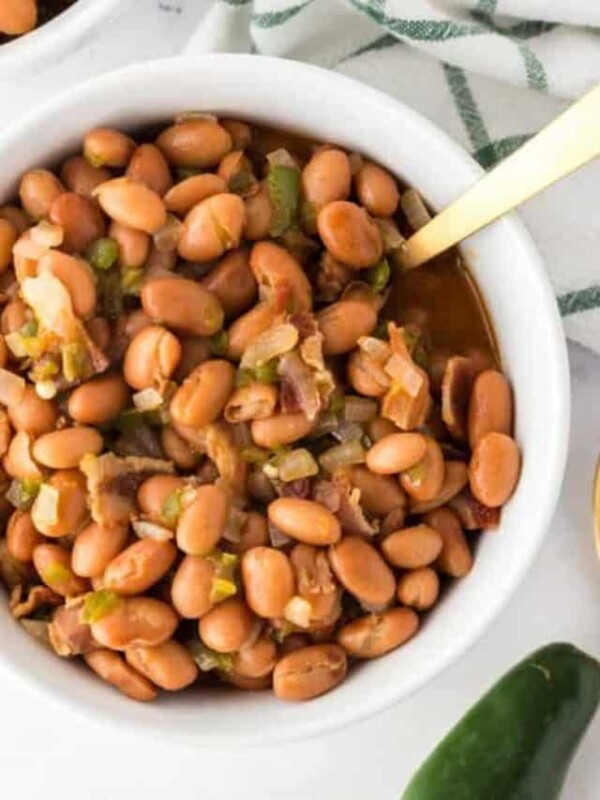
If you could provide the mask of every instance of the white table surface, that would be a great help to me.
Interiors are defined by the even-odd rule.
[[[577,346],[570,347],[573,392],[573,424],[570,455],[559,508],[537,562],[511,602],[480,641],[449,670],[409,699],[371,720],[326,737],[292,745],[235,753],[202,750],[132,736],[85,720],[29,694],[20,682],[4,677],[0,683],[0,795],[18,800],[105,800],[137,798],[164,800],[165,796],[214,800],[372,800],[394,800],[420,761],[474,700],[508,667],[537,646],[555,640],[568,640],[600,656],[600,570],[594,551],[590,525],[590,494],[593,469],[600,444],[600,360]],[[123,0],[120,21],[107,26],[103,37],[34,80],[1,87],[0,124],[78,79],[136,60],[172,55],[182,47],[206,5],[204,0]],[[563,796],[565,800],[596,800],[600,793],[600,762],[597,757],[600,729],[598,717],[579,752]],[[535,233],[541,223],[534,202],[524,215]],[[544,200],[544,212],[561,210],[559,194]]]

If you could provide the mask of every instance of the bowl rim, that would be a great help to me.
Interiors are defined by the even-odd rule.
[[[77,0],[74,4],[37,28],[0,46],[0,75],[4,78],[7,72],[9,78],[13,72],[20,69],[31,71],[42,67],[45,62],[61,52],[68,58],[70,46],[87,32],[92,29],[112,12],[121,0]]]
[[[264,732],[258,725],[253,734],[217,734],[209,739],[200,733],[194,737],[186,731],[172,732],[176,740],[212,749],[261,746],[305,739],[326,733],[366,719],[385,710],[430,682],[470,649],[513,596],[538,553],[558,501],[567,455],[570,403],[568,358],[565,338],[554,295],[541,258],[526,228],[514,213],[496,222],[493,227],[518,242],[544,305],[541,311],[546,319],[554,360],[548,365],[555,424],[545,443],[548,449],[548,472],[544,475],[543,500],[535,535],[526,540],[527,545],[509,587],[488,601],[485,613],[472,620],[449,653],[411,678],[401,691],[395,690],[392,682],[374,699],[369,697],[346,708],[342,703],[320,716],[318,706],[310,720],[291,721],[287,730]],[[399,114],[429,140],[441,146],[465,182],[475,182],[485,172],[464,149],[425,117],[394,98],[347,76],[305,63],[265,56],[230,54],[211,54],[163,59],[130,66],[92,78],[23,115],[0,132],[0,154],[17,144],[24,131],[31,133],[49,114],[78,107],[91,94],[95,102],[115,91],[122,94],[131,80],[142,74],[147,82],[152,75],[175,75],[183,68],[215,68],[221,62],[226,75],[235,70],[267,80],[272,73],[291,81],[302,72],[305,79],[327,83],[329,91],[351,92],[390,113]],[[161,735],[161,731],[125,714],[99,713],[96,708],[55,685],[46,683],[34,672],[24,672],[0,649],[0,668],[9,672],[44,696],[104,724],[120,724],[138,733]]]

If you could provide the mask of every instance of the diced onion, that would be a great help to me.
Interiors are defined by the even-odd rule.
[[[295,169],[298,169],[298,165],[290,153],[285,148],[280,148],[267,154],[266,158],[271,166],[283,166]]]
[[[305,629],[310,627],[311,615],[312,609],[310,603],[305,599],[299,596],[294,596],[286,605],[284,611],[284,618],[289,622],[301,628]]]
[[[55,524],[58,520],[59,493],[56,488],[47,484],[42,484],[32,507],[31,512],[32,521],[37,529],[44,530],[50,526]]]
[[[361,423],[370,421],[374,419],[378,416],[378,404],[373,400],[366,398],[355,396],[346,396],[344,408],[344,420],[348,422]]]
[[[155,523],[144,520],[134,520],[132,523],[133,530],[139,538],[148,538],[157,541],[166,541],[173,539],[174,535],[173,531]]]
[[[240,365],[244,369],[254,369],[292,350],[298,342],[299,336],[298,330],[293,324],[285,323],[270,328],[255,339],[245,350]]]
[[[25,343],[25,338],[19,332],[12,332],[4,336],[5,343],[13,355],[17,358],[24,358],[28,356],[28,352]]]
[[[17,258],[29,259],[34,261],[38,261],[48,252],[48,248],[38,242],[33,241],[28,235],[22,235],[13,247],[13,255]]]
[[[345,443],[361,439],[363,435],[363,428],[355,422],[345,421],[341,421],[335,429],[331,430],[331,435],[341,443]]]
[[[379,228],[383,244],[384,253],[389,253],[402,247],[405,243],[405,238],[398,229],[395,223],[387,219],[377,219],[376,222]]]
[[[391,349],[389,343],[375,337],[363,336],[358,339],[357,345],[360,349],[376,361],[383,362],[387,360],[391,353]]]
[[[63,243],[64,233],[62,226],[52,224],[43,220],[30,229],[31,241],[37,245],[48,248],[58,247]]]
[[[387,374],[391,376],[394,382],[400,386],[405,393],[414,398],[417,397],[422,388],[425,379],[420,369],[409,359],[394,353],[387,361],[384,368]]]
[[[421,197],[414,188],[409,188],[400,196],[400,205],[409,223],[414,230],[418,230],[430,221],[432,217]]]
[[[270,522],[268,524],[269,534],[271,546],[277,549],[283,548],[292,543],[294,540],[285,534],[278,528]]]
[[[52,399],[57,395],[58,389],[56,382],[48,379],[40,381],[35,384],[35,390],[37,395],[42,399],[48,400]]]
[[[318,474],[319,468],[317,463],[311,453],[302,447],[283,454],[279,459],[278,466],[279,478],[285,482],[290,482],[296,480],[313,476]]]
[[[355,439],[333,447],[321,454],[319,458],[319,462],[322,468],[328,472],[333,473],[340,468],[356,464],[364,463],[365,459],[365,451],[359,439]]]
[[[0,368],[0,403],[8,407],[12,405],[16,405],[20,403],[25,393],[26,383],[23,378],[8,370]]]
[[[141,412],[156,410],[163,405],[163,397],[155,388],[148,388],[140,391],[133,395],[133,402],[136,409]]]
[[[175,123],[178,124],[186,121],[195,120],[201,120],[218,123],[218,118],[213,114],[205,112],[191,110],[189,111],[181,112],[175,116]]]

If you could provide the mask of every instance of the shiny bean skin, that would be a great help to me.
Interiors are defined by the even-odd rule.
[[[86,580],[75,575],[71,568],[71,557],[69,551],[59,545],[43,543],[35,547],[32,555],[35,568],[43,582],[56,593],[66,597],[71,597],[79,595],[87,591],[89,587]]]
[[[279,649],[280,654],[283,656],[301,649],[305,648],[311,645],[311,640],[308,635],[297,633],[293,633],[285,637]]]
[[[309,500],[291,497],[281,497],[269,504],[268,515],[270,522],[285,534],[301,542],[318,546],[324,546],[336,543],[341,537],[341,527],[339,522],[332,512],[319,503]]]
[[[417,501],[411,498],[410,507],[410,513],[421,514],[447,503],[453,498],[465,487],[468,482],[468,472],[467,465],[460,461],[445,461],[445,468],[444,479],[439,492],[432,500],[426,501]]]
[[[349,655],[355,658],[366,659],[379,657],[402,645],[416,633],[419,625],[419,616],[410,608],[395,608],[380,614],[373,614],[357,619],[341,628],[337,634],[337,641]]]
[[[67,406],[68,412],[72,419],[83,425],[100,425],[105,424],[116,418],[125,408],[129,401],[129,391],[127,385],[120,374],[103,375],[83,383],[70,393]]]
[[[324,355],[338,355],[349,352],[355,347],[360,336],[369,336],[377,325],[377,310],[367,302],[349,299],[335,302],[318,312],[316,316],[320,331],[324,335],[323,349]]]
[[[3,273],[10,265],[12,261],[12,249],[18,237],[18,232],[11,222],[4,219],[0,218],[0,273]]]
[[[238,676],[257,679],[270,675],[274,668],[277,658],[277,648],[272,639],[267,636],[261,636],[251,645],[245,647],[235,654],[233,661],[233,670]]]
[[[220,653],[231,653],[239,651],[249,640],[254,632],[257,621],[255,616],[243,600],[236,597],[231,597],[213,608],[200,619],[198,629],[200,639],[209,648]]]
[[[232,149],[232,139],[227,130],[215,121],[208,119],[190,119],[178,123],[164,130],[159,136],[156,143],[172,166],[183,168],[196,168],[205,169],[217,166],[224,155]]]
[[[173,186],[164,196],[164,200],[167,210],[182,217],[186,215],[191,209],[203,200],[214,195],[226,193],[227,185],[223,179],[212,173],[205,173],[187,178]]]
[[[259,286],[269,292],[269,302],[280,310],[307,311],[312,308],[312,291],[310,283],[302,267],[290,253],[278,245],[272,242],[263,241],[253,245],[250,256],[250,266]]]
[[[458,517],[454,512],[447,508],[439,508],[425,515],[423,519],[425,523],[437,531],[441,537],[443,542],[442,550],[436,562],[436,567],[444,573],[456,578],[462,577],[470,571],[473,563],[473,558]]]
[[[506,503],[513,493],[519,477],[520,469],[520,455],[518,447],[511,437],[502,433],[492,432],[484,435],[478,442],[473,452],[469,467],[469,482],[471,490],[476,499],[490,508],[496,508]]]
[[[245,207],[245,220],[244,237],[251,241],[257,241],[264,238],[268,235],[272,225],[274,211],[269,189],[264,181],[256,193],[244,199]]]
[[[336,260],[353,268],[360,269],[373,266],[379,262],[383,255],[383,244],[381,234],[376,224],[369,216],[365,209],[353,203],[345,201],[335,201],[325,206],[319,213],[317,219],[318,232],[326,248]]]
[[[159,148],[152,144],[142,144],[135,151],[131,157],[125,175],[130,179],[144,184],[162,198],[171,187],[173,183],[169,166]]]
[[[125,650],[130,647],[159,645],[168,640],[173,635],[179,619],[171,607],[165,603],[150,597],[141,596],[124,599],[115,609],[91,626],[93,637],[103,646],[113,650]]]
[[[179,518],[176,534],[178,548],[187,554],[203,556],[209,554],[217,544],[225,528],[230,510],[230,497],[227,491],[217,484],[208,484],[197,487],[195,499],[190,505],[186,506]]]
[[[190,261],[206,262],[221,257],[226,251],[239,247],[245,222],[245,208],[243,200],[239,196],[229,193],[223,193],[205,198],[190,210],[184,220],[182,233],[178,246],[179,256]]]
[[[125,654],[128,664],[162,689],[168,691],[179,691],[193,684],[198,676],[198,669],[193,658],[185,647],[173,639],[152,647],[139,647],[129,648]]]
[[[198,366],[205,361],[209,360],[213,354],[210,339],[203,337],[191,337],[181,336],[180,341],[182,352],[181,361],[174,375],[175,382],[181,383]]]
[[[349,476],[352,484],[361,491],[360,502],[366,512],[378,518],[384,517],[396,508],[406,506],[406,497],[397,480],[389,476],[373,474],[366,466],[357,465],[349,468]]]
[[[61,247],[68,253],[84,254],[93,241],[104,236],[105,230],[104,220],[96,204],[90,199],[78,194],[70,192],[65,192],[58,195],[53,201],[49,210],[49,218],[52,223],[61,227],[63,231],[63,241]]]
[[[468,430],[470,446],[473,450],[482,437],[491,432],[495,432],[510,435],[511,431],[513,414],[511,389],[505,377],[496,370],[488,369],[480,373],[474,381],[468,407]]]
[[[31,456],[31,447],[32,437],[24,431],[18,431],[10,442],[7,452],[3,459],[3,467],[5,471],[10,477],[18,479],[30,479],[37,480],[41,479],[42,475],[40,468]]]
[[[353,595],[360,601],[370,606],[379,606],[388,604],[396,592],[396,584],[393,573],[375,548],[364,540],[354,536],[347,536],[330,548],[329,555],[331,566],[338,579],[348,592]]]
[[[414,569],[427,566],[433,563],[440,554],[443,544],[441,537],[435,530],[424,524],[419,524],[414,526],[395,531],[386,537],[381,543],[381,550],[389,562],[396,567],[406,569]]]
[[[178,424],[199,428],[214,421],[221,413],[232,392],[235,378],[235,369],[228,361],[216,359],[206,361],[196,368],[186,379],[176,392],[171,400],[170,411],[173,421]]]
[[[296,413],[279,413],[265,419],[253,420],[251,424],[251,435],[255,444],[269,450],[291,444],[307,435],[313,429],[313,423],[307,419],[303,412]]]
[[[235,423],[268,418],[274,414],[278,396],[277,388],[271,385],[255,382],[236,389],[230,397],[225,407],[224,416],[228,422]]]
[[[275,309],[267,302],[260,302],[233,322],[227,333],[227,357],[232,360],[239,361],[248,345],[274,323],[277,313]]]
[[[74,428],[66,428],[42,435],[34,442],[32,450],[33,457],[41,464],[52,469],[67,469],[77,467],[84,456],[90,453],[96,455],[100,453],[103,447],[103,438],[95,428],[81,426]]]
[[[412,570],[402,575],[398,582],[397,596],[400,603],[420,611],[429,610],[437,601],[440,589],[440,582],[436,571],[430,567],[425,567],[418,569]]]
[[[95,191],[95,195],[105,213],[114,221],[131,228],[142,231],[148,234],[153,234],[163,227],[166,221],[166,210],[161,198],[144,184],[133,181],[127,178],[117,178],[100,185]]]
[[[68,290],[75,314],[80,317],[86,319],[93,315],[97,301],[96,281],[90,268],[86,262],[56,250],[51,250],[38,261],[38,274],[49,272],[59,279]]]
[[[185,619],[198,619],[207,613],[213,605],[211,598],[212,583],[215,572],[215,564],[208,559],[198,556],[186,555],[181,562],[174,576],[171,588],[171,600],[176,611]]]
[[[141,512],[147,517],[158,523],[167,527],[173,527],[169,522],[168,526],[163,518],[163,510],[165,502],[169,496],[183,488],[185,484],[183,478],[169,474],[156,474],[146,479],[138,488],[136,500]]]
[[[32,561],[35,547],[44,542],[43,538],[36,529],[32,522],[31,515],[28,511],[16,509],[11,515],[8,521],[6,531],[6,541],[9,554],[18,561],[28,563]]]
[[[347,670],[347,660],[345,652],[339,645],[331,644],[319,644],[297,650],[285,656],[277,663],[273,675],[273,687],[275,695],[280,699],[290,701],[303,701],[317,697],[331,690],[345,678]]]
[[[373,443],[377,442],[387,436],[398,432],[398,429],[394,423],[390,420],[382,417],[379,417],[367,423],[367,432],[369,437]]]
[[[92,578],[101,576],[108,565],[123,549],[128,537],[128,527],[124,525],[105,527],[93,521],[76,536],[72,552],[72,568],[75,573],[82,577]]]
[[[347,366],[347,376],[349,384],[360,394],[369,397],[380,397],[385,394],[388,387],[376,379],[369,368],[371,361],[370,356],[360,350],[356,350],[350,355]]]
[[[128,385],[138,391],[146,388],[157,387],[169,379],[177,367],[181,356],[181,347],[177,337],[165,328],[157,325],[150,325],[139,331],[130,342],[125,354],[123,369],[123,375]]]
[[[143,286],[141,294],[142,307],[151,319],[188,334],[199,336],[210,336],[222,329],[224,314],[218,298],[194,281],[179,278],[161,277]]]
[[[440,491],[444,480],[445,468],[442,451],[438,443],[430,437],[426,437],[427,441],[427,452],[422,459],[400,475],[400,482],[403,488],[411,497],[418,501],[432,500]]]
[[[90,130],[84,138],[83,145],[84,156],[91,165],[98,167],[122,168],[126,167],[134,152],[136,146],[134,141],[128,136],[117,130],[103,127]]]
[[[351,183],[351,172],[348,157],[343,151],[332,148],[319,151],[313,155],[302,171],[302,189],[305,202],[316,212],[329,203],[340,200],[346,200],[350,193]]]
[[[226,317],[238,316],[245,311],[255,302],[257,294],[257,283],[250,268],[248,250],[241,248],[228,253],[219,263],[201,282],[204,288],[216,295],[220,302]]]
[[[294,573],[290,562],[286,554],[271,547],[254,547],[243,554],[241,566],[242,578],[246,601],[253,612],[260,617],[274,619],[283,617],[286,605],[293,596],[295,589]]]
[[[43,169],[37,169],[26,172],[21,179],[19,187],[19,198],[24,209],[30,217],[36,221],[49,217],[51,207],[54,201],[65,189],[53,173]]]
[[[36,0],[5,0],[0,9],[0,32],[9,36],[17,36],[31,31],[36,25],[38,17],[37,5]]]
[[[153,685],[135,669],[125,662],[122,656],[110,650],[104,649],[98,649],[84,655],[84,659],[89,667],[101,678],[131,699],[143,702],[151,701],[156,698],[157,692]]]
[[[177,554],[175,546],[169,541],[158,541],[150,538],[146,538],[133,543],[119,554],[107,565],[103,578],[105,588],[115,591],[120,595],[129,596],[143,593],[167,574],[174,562]]]
[[[231,548],[237,553],[243,553],[254,547],[265,546],[269,544],[269,536],[267,519],[264,515],[256,511],[249,511],[245,522],[239,533],[239,541],[231,544]]]
[[[34,437],[54,431],[58,417],[58,409],[53,401],[40,398],[32,385],[27,385],[24,393],[19,403],[11,404],[8,408],[8,416],[13,427],[18,431],[24,431]]]
[[[118,263],[121,268],[139,267],[145,263],[148,257],[150,250],[150,238],[148,234],[142,231],[129,227],[113,221],[108,228],[108,236],[117,242],[119,250]]]
[[[152,325],[152,321],[148,315],[141,309],[137,309],[132,311],[127,315],[123,317],[123,332],[126,337],[130,339],[134,338],[141,330]]]
[[[184,470],[192,470],[198,463],[200,457],[172,426],[167,425],[162,427],[160,437],[163,450],[167,459],[172,460],[179,469]]]
[[[57,522],[43,522],[37,518],[35,501],[32,510],[32,516],[39,531],[47,537],[56,538],[75,533],[85,521],[88,516],[88,510],[86,501],[87,493],[87,487],[85,478],[82,473],[74,469],[65,469],[54,472],[48,481],[49,485],[58,491]]]
[[[105,168],[92,166],[83,156],[74,156],[65,161],[62,166],[60,172],[60,178],[67,190],[91,199],[95,189],[101,184],[111,179],[111,174],[109,170]]]
[[[392,475],[408,469],[424,458],[427,451],[427,437],[417,433],[395,433],[381,439],[370,448],[366,455],[367,466],[372,472],[382,475]]]
[[[356,191],[361,204],[372,215],[376,217],[391,217],[396,211],[399,200],[399,191],[395,180],[387,171],[378,165],[371,162],[364,162],[356,176]]]

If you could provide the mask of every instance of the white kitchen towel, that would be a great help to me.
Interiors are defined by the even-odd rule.
[[[600,81],[600,0],[216,0],[190,41],[186,52],[251,52],[303,60],[337,70],[394,95],[428,117],[471,151],[487,170],[506,157],[567,106],[569,102]],[[546,260],[568,336],[600,352],[600,222],[597,211],[600,192],[600,163],[595,163],[528,204],[522,212]]]

